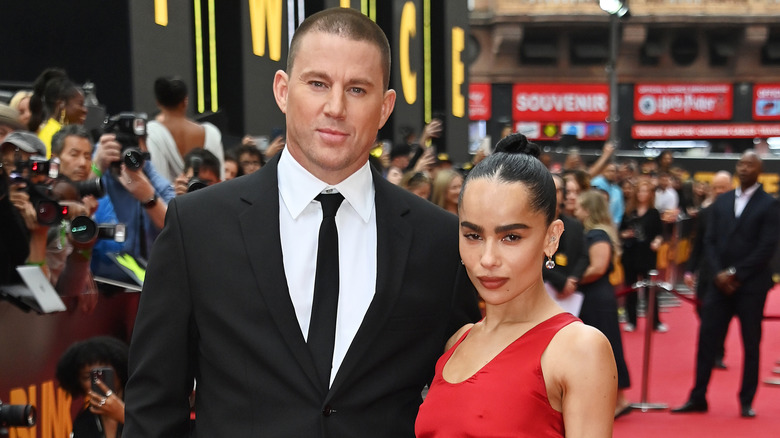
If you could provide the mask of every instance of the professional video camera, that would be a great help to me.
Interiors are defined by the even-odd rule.
[[[27,161],[18,161],[14,164],[16,168],[14,172],[10,173],[7,182],[11,184],[20,183],[24,183],[31,202],[36,211],[38,224],[49,226],[59,223],[68,213],[68,207],[59,204],[54,198],[52,194],[52,187],[49,183],[51,180],[50,172],[51,166],[49,161],[37,156],[31,158]]]
[[[204,188],[208,186],[207,182],[199,178],[200,168],[203,162],[201,158],[197,156],[193,156],[190,160],[191,166],[193,172],[193,176],[188,180],[187,187],[187,193],[192,192]]]
[[[4,405],[0,399],[0,434],[3,428],[12,427],[30,427],[35,426],[37,418],[37,413],[35,407],[29,404],[25,405]]]
[[[87,243],[97,239],[112,239],[120,244],[125,241],[125,224],[97,224],[90,218],[86,216],[78,216],[70,222],[70,232],[73,239],[79,243]]]
[[[116,136],[116,141],[122,146],[121,153],[121,160],[129,169],[136,170],[143,167],[144,163],[150,156],[148,152],[143,152],[139,147],[139,139],[146,136],[146,125],[148,118],[146,113],[121,112],[121,113],[106,118],[103,124],[103,133],[114,133]]]

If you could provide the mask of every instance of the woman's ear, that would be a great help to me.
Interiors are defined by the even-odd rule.
[[[552,257],[558,249],[560,238],[564,230],[564,223],[559,219],[557,219],[548,226],[547,235],[547,240],[545,245],[544,252],[547,257]]]

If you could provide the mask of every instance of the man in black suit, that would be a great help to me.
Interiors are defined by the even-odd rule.
[[[154,245],[130,349],[130,377],[126,391],[126,437],[189,437],[189,395],[197,380],[195,437],[411,437],[423,387],[429,381],[447,338],[465,323],[479,318],[475,293],[458,258],[458,218],[387,182],[368,163],[369,150],[394,106],[395,92],[389,89],[390,47],[379,26],[352,9],[334,8],[312,15],[298,28],[291,43],[286,71],[275,73],[274,96],[287,121],[287,147],[258,172],[182,196],[169,203],[165,229]],[[338,233],[338,304],[330,374],[315,365],[321,357],[307,341],[324,333],[308,330],[317,306],[315,280],[321,212],[320,193],[340,193],[344,199],[334,216]]]
[[[752,405],[757,387],[759,367],[759,349],[762,331],[763,310],[768,291],[773,285],[769,263],[780,238],[780,203],[764,191],[757,181],[762,169],[761,160],[754,151],[746,151],[737,163],[736,172],[741,186],[720,196],[712,204],[705,237],[705,252],[714,276],[711,289],[705,296],[702,308],[697,354],[696,380],[687,402],[671,412],[679,413],[708,411],[706,393],[712,370],[712,366],[724,341],[731,318],[736,315],[740,320],[744,357],[742,381],[739,396],[741,415],[748,418],[756,416]]]

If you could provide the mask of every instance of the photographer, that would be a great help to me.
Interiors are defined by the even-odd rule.
[[[16,266],[24,264],[29,254],[29,232],[20,211],[11,200],[11,191],[10,168],[14,165],[13,161],[16,144],[3,142],[1,147],[2,151],[2,160],[0,164],[0,231],[0,249],[0,284],[7,284],[18,280],[15,271]],[[18,193],[19,189],[14,189],[14,193]],[[23,197],[27,194],[22,192]]]
[[[184,172],[178,176],[175,181],[175,191],[177,196],[191,192],[219,182],[220,166],[220,161],[214,154],[207,150],[200,148],[194,148],[184,156],[184,161],[185,165]]]
[[[121,128],[116,132],[103,134],[100,138],[94,157],[92,168],[92,175],[101,178],[107,197],[101,198],[96,218],[99,222],[119,222],[126,224],[126,239],[122,249],[135,256],[147,259],[153,242],[163,226],[168,202],[176,195],[170,183],[155,170],[150,160],[142,156],[146,152],[145,131],[144,124],[142,135],[124,132],[125,128]],[[141,120],[145,123],[145,115],[137,115],[136,121],[140,126]],[[128,157],[128,153],[137,152],[141,151],[141,157]],[[135,169],[130,168],[137,165]]]

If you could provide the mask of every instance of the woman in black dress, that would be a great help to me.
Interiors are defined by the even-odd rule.
[[[612,269],[613,254],[619,253],[617,234],[610,216],[606,196],[598,191],[590,190],[580,195],[575,212],[576,217],[582,221],[585,231],[585,251],[589,261],[580,279],[580,290],[584,296],[580,317],[583,322],[600,330],[610,341],[617,366],[618,380],[618,392],[615,410],[615,418],[630,411],[631,407],[623,391],[630,386],[630,379],[623,352],[621,334],[618,319],[617,300],[614,289],[609,280],[609,275]]]
[[[646,279],[649,271],[656,268],[657,251],[662,242],[662,222],[659,212],[654,207],[654,190],[650,181],[643,180],[638,183],[632,210],[626,212],[620,226],[620,236],[623,250],[621,260],[624,269],[625,283],[630,286],[641,279]],[[627,316],[627,322],[623,329],[629,333],[635,330],[637,322],[637,311],[638,293],[633,290],[626,295],[625,307]],[[669,329],[660,322],[659,315],[658,300],[656,295],[653,305],[655,310],[653,325],[654,329],[660,332],[665,332]]]

